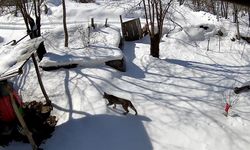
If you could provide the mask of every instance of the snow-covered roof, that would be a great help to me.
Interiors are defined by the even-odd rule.
[[[87,67],[91,67],[102,64],[108,61],[113,60],[121,60],[123,56],[122,52],[119,48],[118,49],[121,37],[120,36],[120,32],[119,28],[112,26],[106,27],[100,26],[95,29],[90,29],[92,31],[88,31],[89,29],[87,26],[69,26],[68,30],[70,37],[70,44],[68,48],[64,48],[64,33],[62,28],[58,28],[54,30],[50,34],[45,41],[45,45],[47,52],[42,60],[38,65],[43,68],[50,67],[57,67],[71,65],[75,65]]]
[[[41,37],[39,38],[31,39],[24,42],[20,42],[19,44],[13,46],[11,45],[5,45],[0,47],[0,80],[3,80],[16,75],[20,73],[20,69],[22,68],[24,64],[31,55],[31,54],[35,52],[39,45],[43,40],[43,38]]]

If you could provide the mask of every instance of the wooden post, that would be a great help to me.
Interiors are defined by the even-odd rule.
[[[207,47],[207,51],[209,51],[209,47],[210,39],[209,37]]]
[[[94,18],[91,18],[91,26],[94,30],[95,29]]]
[[[218,34],[219,38],[219,53],[220,51],[220,40],[221,42],[220,38],[221,38]]]
[[[123,23],[122,16],[123,15],[120,15],[120,19],[121,25]]]
[[[41,79],[41,77],[38,66],[37,61],[36,61],[34,53],[32,55],[32,59],[34,64],[37,76],[40,87],[45,98],[47,104],[51,104],[51,101],[50,101],[45,89],[43,83]]]
[[[90,44],[90,37],[91,29],[89,25],[88,28],[88,36],[87,34],[88,38],[87,41],[88,39],[87,43],[87,46],[91,45]]]
[[[122,15],[120,15],[121,28],[122,32],[122,36],[124,37],[124,31],[123,24]]]
[[[108,22],[108,18],[106,18],[105,23],[105,27],[108,27],[108,23],[106,22]]]

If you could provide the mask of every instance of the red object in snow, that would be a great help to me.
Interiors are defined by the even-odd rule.
[[[10,96],[1,96],[0,99],[0,120],[4,122],[10,122],[15,120],[16,118],[16,116],[11,103]],[[23,104],[20,97],[18,96],[17,92],[13,91],[12,92],[13,96],[17,104],[17,106],[22,106]]]
[[[226,103],[225,107],[225,111],[227,114],[231,106],[230,104]]]

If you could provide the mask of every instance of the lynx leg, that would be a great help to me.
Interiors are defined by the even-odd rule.
[[[110,102],[106,105],[109,106],[113,104],[113,103]]]
[[[135,111],[135,115],[137,115],[137,111],[131,102],[130,108]]]
[[[113,107],[115,110],[116,106],[116,105],[115,102]]]
[[[122,105],[123,109],[127,112],[122,113],[125,115],[127,115],[129,111],[128,109],[128,105],[126,104],[124,104]]]

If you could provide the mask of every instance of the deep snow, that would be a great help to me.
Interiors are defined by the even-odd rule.
[[[222,114],[224,110],[225,97],[231,92],[233,87],[240,86],[249,80],[249,46],[244,40],[232,42],[231,38],[235,35],[235,25],[228,20],[217,21],[215,16],[202,12],[192,12],[188,7],[175,5],[173,17],[184,29],[178,27],[166,37],[164,36],[161,43],[160,60],[149,56],[149,37],[133,42],[125,42],[123,51],[126,58],[127,71],[122,73],[104,65],[85,67],[79,67],[72,69],[61,69],[53,71],[41,71],[43,82],[50,98],[55,105],[53,112],[59,120],[56,130],[51,138],[46,141],[41,147],[48,150],[71,149],[79,150],[83,149],[92,150],[106,149],[113,150],[182,150],[186,149],[195,150],[220,150],[224,149],[233,150],[247,150],[250,146],[250,123],[249,119],[250,99],[249,93],[240,94],[238,103],[233,106],[231,114],[236,114],[227,118]],[[104,22],[104,18],[111,18],[110,24],[120,27],[118,14],[127,12],[127,9],[110,7],[101,1],[97,4],[77,4],[73,2],[67,1],[69,24],[84,23],[93,16],[100,22]],[[23,75],[13,78],[15,85],[24,101],[39,100],[44,100],[36,78],[35,70],[30,60],[25,67]],[[20,18],[7,17],[0,17],[0,34],[6,42],[19,37],[25,33],[25,28]],[[127,116],[122,115],[122,108],[114,109],[105,106],[106,102],[102,97],[104,91],[114,95],[129,99],[133,102],[139,113],[138,117],[131,114]],[[51,4],[51,15],[43,17],[43,29],[53,33],[55,27],[61,26],[61,5],[55,1]],[[8,147],[0,148],[6,150],[24,150],[31,149],[29,144],[13,142]],[[249,27],[241,23],[241,30],[243,34],[248,34]],[[225,32],[224,36],[220,37],[215,34],[222,27]],[[211,30],[197,29],[201,25],[208,25]],[[166,21],[166,27],[172,28],[175,26],[170,22]],[[207,51],[208,40],[210,38],[209,51]],[[63,45],[62,41],[56,44]],[[15,25],[11,21],[15,20]]]

